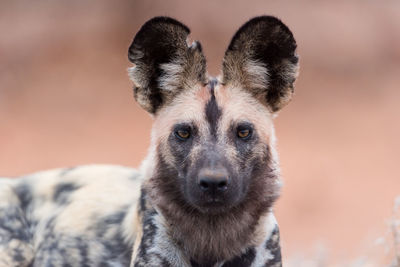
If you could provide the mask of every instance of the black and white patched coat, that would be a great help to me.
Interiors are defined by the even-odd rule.
[[[278,227],[272,209],[280,190],[279,162],[276,150],[273,120],[279,110],[291,100],[298,67],[298,58],[296,54],[296,43],[290,30],[276,17],[263,16],[254,18],[242,26],[233,37],[224,57],[221,78],[210,78],[206,72],[206,62],[199,42],[187,43],[189,29],[181,23],[168,17],[157,17],[146,22],[135,36],[128,53],[129,59],[134,65],[129,71],[134,87],[135,100],[154,117],[149,153],[139,170],[115,165],[91,165],[45,171],[14,178],[0,178],[0,267],[115,266],[227,267],[240,266],[247,267],[282,266]]]
[[[146,201],[146,194],[140,195],[140,186],[143,178],[137,170],[121,166],[101,165],[89,165],[72,168],[59,169],[41,172],[15,179],[1,178],[0,183],[0,267],[47,266],[111,266],[115,267],[130,266],[134,252],[137,266],[200,266],[195,264],[191,265],[190,261],[170,238],[165,228],[165,219]],[[273,216],[270,212],[265,222],[265,240],[257,247],[248,248],[242,255],[226,263],[221,262],[212,266],[265,266],[261,263],[270,262],[280,264],[279,232]],[[136,237],[138,243],[135,252],[133,250]]]

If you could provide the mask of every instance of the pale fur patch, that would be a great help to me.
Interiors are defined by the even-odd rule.
[[[288,59],[284,59],[281,63],[281,66],[283,66],[283,71],[282,71],[278,73],[282,78],[283,80],[287,81],[293,79],[297,79],[297,78],[299,74],[299,64],[295,64],[291,63]]]
[[[148,100],[149,96],[149,92],[145,91],[149,84],[149,81],[146,76],[141,73],[145,72],[145,73],[149,71],[144,69],[139,69],[139,68],[136,64],[132,67],[128,68],[128,73],[130,78],[133,82],[134,84],[134,88],[140,88],[141,92],[137,94],[136,95],[136,101],[146,110],[151,110],[151,105],[149,101]],[[147,68],[146,66],[142,66],[142,68]]]
[[[253,60],[248,59],[244,64],[243,69],[246,74],[245,77],[246,81],[245,84],[249,89],[251,88],[255,92],[259,91],[261,92],[267,88],[268,88],[269,84],[269,74],[268,70],[264,64],[260,62]]]
[[[5,178],[1,178],[0,181],[0,208],[6,208],[10,206],[11,205],[19,205],[19,200],[14,191],[13,186],[15,186],[17,182],[16,180],[9,179]]]
[[[182,75],[184,72],[183,63],[179,60],[175,60],[174,62],[161,64],[161,68],[164,72],[164,74],[160,76],[158,80],[160,87],[161,88],[166,91],[172,92],[176,90],[181,86],[182,82]]]
[[[134,240],[133,225],[134,221],[135,205],[140,195],[140,180],[133,180],[129,178],[132,174],[131,170],[117,169],[110,170],[106,168],[94,168],[96,169],[83,171],[77,175],[72,176],[74,182],[78,179],[74,177],[82,177],[86,181],[80,181],[83,186],[72,195],[71,203],[58,215],[55,230],[58,231],[77,233],[87,230],[92,226],[93,218],[100,216],[106,216],[111,214],[124,208],[124,205],[132,205],[128,212],[130,224],[123,222],[123,226],[127,226],[132,229],[123,229],[128,236],[124,236],[129,240]],[[95,179],[95,182],[87,183],[89,179]],[[69,181],[67,176],[66,182]]]
[[[133,81],[134,85],[138,87],[147,87],[148,85],[148,79],[144,79],[146,78],[145,76],[141,74],[144,70],[139,69],[139,68],[137,65],[133,64],[133,66],[128,68],[128,74],[129,78]]]
[[[299,64],[293,64],[286,59],[281,62],[281,69],[278,73],[278,74],[281,78],[283,81],[287,81],[296,80],[299,74]],[[275,106],[276,111],[281,109],[289,103],[292,98],[294,93],[293,85],[292,83],[292,87],[287,88],[286,90],[282,91],[282,93],[280,96],[280,100],[276,107]]]
[[[256,256],[251,266],[252,267],[260,267],[265,266],[265,263],[269,260],[273,258],[273,256],[269,250],[265,248],[265,242],[270,239],[273,231],[277,225],[276,219],[272,213],[273,212],[269,212],[266,216],[261,219],[260,220],[261,227],[257,230],[261,232],[255,235],[262,236],[263,238],[262,240],[258,241],[256,248]]]
[[[258,133],[264,143],[269,144],[271,135],[274,135],[273,127],[272,114],[266,106],[262,104],[249,93],[237,87],[231,86],[227,87],[220,85],[218,85],[215,91],[217,101],[223,111],[223,115],[219,124],[220,132],[226,132],[229,128],[232,122],[243,121],[249,121],[255,126]]]
[[[207,124],[204,118],[204,107],[209,98],[199,98],[195,97],[199,90],[207,90],[207,89],[198,85],[194,89],[183,92],[176,97],[170,105],[163,107],[159,114],[155,119],[153,126],[152,135],[152,141],[154,144],[161,143],[166,140],[171,131],[173,125],[177,123],[188,122],[193,122],[197,124],[201,134],[206,134],[204,128],[206,128]]]
[[[151,145],[150,151],[154,152],[145,160],[151,164],[146,165],[150,168],[144,172],[149,173],[154,171],[148,170],[153,168],[151,163],[155,163],[156,157],[155,147],[159,147],[162,151],[164,158],[170,166],[175,166],[174,158],[170,152],[170,148],[167,144],[167,140],[174,125],[178,123],[193,123],[197,126],[200,136],[207,136],[209,133],[208,124],[205,119],[204,110],[206,104],[210,98],[210,94],[209,89],[200,85],[198,85],[189,90],[181,93],[174,99],[170,105],[163,107],[159,114],[155,119],[152,130]],[[192,152],[193,156],[197,151],[195,148]],[[147,175],[144,177],[152,177]]]

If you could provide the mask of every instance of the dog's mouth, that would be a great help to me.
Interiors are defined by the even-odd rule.
[[[207,214],[218,214],[228,212],[236,203],[225,199],[222,197],[208,197],[203,199],[195,201],[191,200],[190,203],[191,205],[202,213]]]
[[[196,205],[197,211],[198,209],[201,213],[208,214],[219,214],[224,213],[229,211],[231,207],[228,205],[226,205],[222,202],[216,201],[218,202],[212,201],[214,202],[210,202],[203,204],[205,205],[197,206]]]

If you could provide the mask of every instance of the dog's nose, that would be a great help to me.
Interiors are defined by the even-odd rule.
[[[211,171],[207,170],[205,171],[201,171],[199,175],[198,184],[198,185],[203,192],[212,193],[217,193],[226,191],[228,188],[228,176],[226,172],[224,171]]]

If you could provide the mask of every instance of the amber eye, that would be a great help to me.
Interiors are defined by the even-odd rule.
[[[243,138],[245,138],[249,136],[250,132],[248,129],[243,129],[245,130],[239,130],[237,134],[238,134],[238,137]]]
[[[181,140],[188,139],[190,136],[190,132],[186,130],[177,130],[175,133],[175,134],[178,138],[183,139]]]
[[[251,129],[247,128],[239,128],[237,131],[237,136],[242,139],[248,139],[251,135]]]

